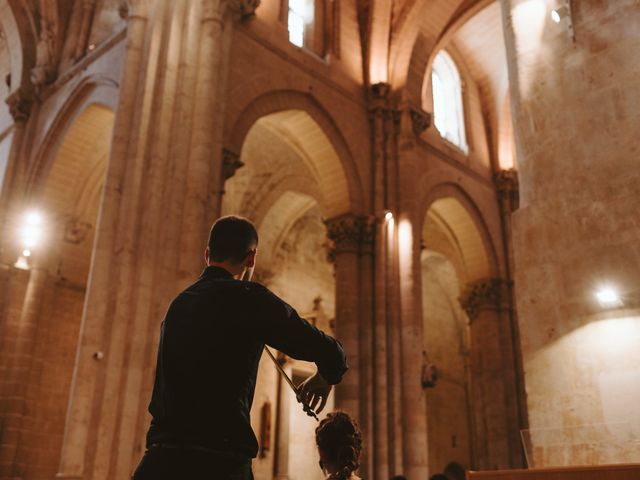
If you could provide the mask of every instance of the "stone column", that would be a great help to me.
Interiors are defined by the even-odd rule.
[[[397,323],[402,347],[398,355],[401,359],[400,378],[399,385],[402,392],[401,402],[402,410],[401,420],[403,441],[401,472],[409,478],[428,478],[428,446],[427,413],[425,407],[425,397],[422,385],[422,363],[424,344],[422,309],[421,274],[421,231],[422,219],[415,219],[415,212],[422,210],[418,202],[419,194],[416,190],[415,181],[416,176],[423,167],[420,161],[416,162],[416,140],[430,123],[430,115],[419,108],[406,104],[398,113],[397,139],[398,151],[396,156],[398,184],[402,186],[397,193],[399,207],[397,216],[396,233],[397,251],[395,255],[397,266],[396,278],[394,282],[397,293],[399,308],[399,319]]]
[[[373,475],[375,480],[386,480],[390,475],[390,466],[393,461],[391,457],[393,445],[390,429],[392,418],[390,414],[390,394],[388,380],[388,361],[389,351],[388,347],[387,284],[388,234],[384,221],[376,222],[372,276],[374,280],[371,300],[372,304],[372,394],[373,418],[372,426],[373,448],[371,452],[373,459]],[[372,165],[373,215],[377,218],[384,218],[384,212],[388,207],[388,194],[386,177],[389,155],[388,147],[389,137],[387,122],[390,113],[389,98],[390,85],[382,83],[370,87],[370,116],[372,143]]]
[[[180,259],[180,281],[184,283],[200,270],[202,265],[202,254],[212,222],[220,215],[224,182],[229,171],[229,160],[233,159],[224,152],[222,143],[224,114],[226,105],[226,87],[229,65],[229,55],[233,21],[240,22],[252,17],[261,0],[201,0],[202,6],[201,20],[200,47],[198,60],[199,64],[193,97],[193,111],[189,157],[186,180],[189,186],[186,199],[189,207],[185,212],[185,219],[183,226],[181,251],[185,252]],[[191,253],[197,251],[201,253],[196,256]],[[242,165],[235,163],[236,170]]]
[[[515,386],[515,366],[513,362],[511,339],[509,333],[510,289],[509,282],[493,278],[479,281],[469,286],[461,299],[461,303],[469,318],[470,324],[471,375],[472,418],[474,427],[474,469],[502,469],[516,466],[520,457],[519,423],[517,413],[517,392]]]
[[[334,256],[336,295],[335,301],[336,307],[335,319],[337,339],[341,342],[348,356],[349,370],[341,383],[336,386],[335,400],[337,409],[344,410],[360,422],[359,387],[359,365],[360,361],[359,348],[359,293],[358,260],[363,224],[363,218],[350,214],[341,216],[327,221],[328,236],[332,244]]]
[[[24,160],[28,154],[29,142],[25,142],[30,126],[33,122],[28,122],[33,105],[33,92],[21,86],[6,99],[11,114],[14,120],[13,135],[6,171],[3,183],[0,187],[0,225],[3,229],[0,233],[0,262],[10,265],[16,260],[19,250],[15,244],[15,224],[19,208],[24,206],[22,200],[25,193],[25,179],[28,163]]]
[[[514,169],[496,171],[494,178],[500,207],[503,244],[506,262],[506,269],[505,274],[508,279],[513,280],[514,270],[512,215],[519,209],[519,191],[518,172]],[[514,361],[515,375],[515,383],[518,399],[518,418],[520,429],[528,429],[528,420],[526,398],[526,393],[524,385],[524,373],[520,335],[516,305],[515,291],[512,280],[508,283],[510,308],[509,313],[509,330],[511,334],[512,356]],[[520,455],[519,466],[516,462],[516,466],[524,467],[524,458]]]
[[[219,113],[209,100],[222,82],[224,69],[219,62],[225,47],[217,31],[230,31],[233,11],[228,6],[241,8],[245,3],[220,0],[139,0],[130,3],[124,71],[92,265],[88,286],[59,473],[59,478],[128,478],[143,452],[144,436],[149,420],[146,411],[151,392],[160,322],[171,299],[201,268],[208,226],[215,214],[214,187],[219,185],[222,170],[221,151],[209,139],[221,127],[212,121]]]
[[[628,396],[630,385],[624,379],[637,379],[640,293],[638,198],[640,177],[637,160],[640,149],[640,84],[637,79],[640,66],[640,36],[628,33],[640,23],[640,7],[636,0],[619,0],[615,2],[572,1],[559,24],[552,21],[543,1],[502,0],[513,118],[518,157],[520,188],[520,209],[513,215],[514,275],[526,381],[529,421],[532,430],[549,427],[561,430],[575,425],[604,423],[626,416],[620,399]],[[604,431],[589,438],[567,441],[567,458],[580,463],[570,445],[608,443],[608,455],[597,454],[588,460],[595,463],[625,462],[623,447],[615,446]],[[607,285],[618,295],[619,301],[601,304],[594,294]]]

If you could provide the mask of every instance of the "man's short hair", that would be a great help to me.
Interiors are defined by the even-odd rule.
[[[237,216],[229,215],[218,219],[213,225],[211,229],[208,243],[209,251],[209,258],[215,262],[229,261],[233,264],[237,264],[243,261],[246,257],[258,244],[258,234],[253,224],[245,218]]]

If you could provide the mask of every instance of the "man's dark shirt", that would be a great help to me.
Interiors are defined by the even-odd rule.
[[[154,388],[149,410],[153,418],[147,436],[147,446],[162,443],[188,443],[216,450],[233,452],[249,457],[255,457],[259,446],[250,425],[249,414],[253,399],[259,362],[265,343],[296,359],[315,362],[322,376],[331,384],[338,383],[347,369],[345,355],[339,343],[299,317],[295,310],[266,288],[256,283],[235,280],[226,270],[216,267],[207,267],[197,282],[178,295],[171,304],[162,324]]]

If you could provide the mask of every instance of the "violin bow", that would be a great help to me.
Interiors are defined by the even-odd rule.
[[[265,344],[264,349],[273,362],[279,372],[282,376],[286,382],[297,396],[298,394],[298,390],[297,388],[284,370],[281,365],[268,347]],[[306,402],[298,398],[298,401],[302,404],[304,412],[309,416],[315,418],[316,422],[320,420],[315,413]]]

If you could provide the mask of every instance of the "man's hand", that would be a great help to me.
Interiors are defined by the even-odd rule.
[[[320,374],[321,373],[317,372],[308,378],[298,386],[298,393],[297,397],[299,401],[306,403],[309,407],[317,413],[320,413],[324,408],[332,388]],[[316,411],[316,406],[318,407]]]

